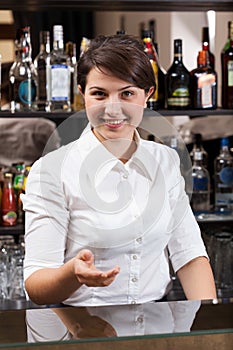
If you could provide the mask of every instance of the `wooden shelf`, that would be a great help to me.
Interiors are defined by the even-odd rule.
[[[14,226],[0,226],[0,235],[10,235],[15,236],[24,235],[24,229],[25,231],[24,224],[18,224]]]
[[[51,113],[41,112],[21,112],[11,113],[8,111],[0,111],[0,118],[34,118],[43,117],[55,121],[56,123],[64,120],[74,114],[77,113],[77,116],[84,118],[86,113],[75,112],[55,112]],[[156,114],[164,116],[182,116],[187,115],[191,117],[205,116],[208,115],[233,115],[233,109],[228,110],[219,108],[215,110],[170,110],[162,109],[164,110],[153,111],[152,115],[154,114],[156,117]],[[149,115],[149,110],[145,110],[145,116]]]
[[[156,0],[124,0],[120,1],[112,0],[114,1],[104,0],[86,0],[82,1],[78,0],[21,0],[22,1],[14,0],[1,0],[0,9],[11,9],[17,11],[35,11],[62,10],[98,11],[206,11],[210,10],[221,11],[233,11],[233,4],[232,0],[194,0],[196,1],[188,0],[175,0],[177,1],[163,0],[158,1]]]

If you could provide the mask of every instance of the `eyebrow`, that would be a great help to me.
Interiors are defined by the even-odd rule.
[[[135,88],[137,87],[133,85],[129,85],[127,86],[126,86],[118,90],[118,91],[122,91],[129,88]],[[93,86],[89,88],[89,90],[96,89],[102,90],[105,91],[106,89],[102,87],[94,86]]]

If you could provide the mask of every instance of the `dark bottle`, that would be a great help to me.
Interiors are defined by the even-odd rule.
[[[226,109],[233,109],[233,22],[231,22],[230,29],[230,46],[221,56],[221,61],[222,81],[222,107]]]
[[[36,103],[37,109],[41,111],[45,111],[50,112],[49,101],[49,90],[50,92],[49,83],[49,77],[50,55],[50,33],[47,31],[40,31],[40,52],[36,57],[34,61],[34,65],[37,71],[37,90]]]
[[[225,44],[222,50],[221,55],[225,53],[226,50],[229,49],[230,45],[230,36],[231,28],[233,25],[233,21],[228,21],[228,36]]]
[[[190,156],[192,164],[194,163],[194,153],[197,152],[201,152],[202,154],[202,165],[206,168],[208,168],[208,154],[204,148],[203,146],[202,139],[202,134],[198,133],[195,133],[193,136],[193,147],[191,151],[190,152]]]
[[[155,22],[154,20],[150,20],[149,23],[149,30],[151,31],[152,35],[152,39],[155,49],[157,57],[158,69],[158,101],[159,109],[161,109],[165,107],[165,80],[166,72],[164,68],[162,66],[159,57],[159,53],[158,44],[155,39]]]
[[[182,39],[174,39],[174,59],[172,64],[170,68],[168,69],[166,77],[166,103],[168,109],[178,109],[178,110],[190,108],[190,73],[186,68],[183,63],[182,54]]]
[[[10,106],[11,112],[20,111],[28,111],[34,109],[34,103],[36,96],[36,87],[37,75],[36,70],[32,61],[31,52],[30,27],[26,27],[19,31],[19,37],[16,41],[16,54],[17,52],[16,60],[11,67],[9,72],[10,90]]]
[[[209,55],[209,59],[210,65],[211,66],[214,71],[215,69],[215,58],[214,54],[210,51],[209,32],[209,28],[207,27],[203,27],[202,30],[202,50],[207,51]]]
[[[190,73],[191,75],[190,81],[191,103],[193,109],[217,109],[217,74],[210,65],[208,59],[208,52],[203,50],[199,51],[197,61],[197,68],[192,70]]]
[[[154,92],[152,96],[149,99],[147,103],[147,107],[154,110],[158,110],[159,109],[158,92],[158,67],[157,56],[155,48],[152,39],[152,35],[151,31],[147,30],[146,30],[142,32],[144,33],[142,38],[144,46],[144,50],[147,55],[149,58],[154,72],[155,78],[156,87]]]

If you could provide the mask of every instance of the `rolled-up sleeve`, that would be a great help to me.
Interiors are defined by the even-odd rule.
[[[190,261],[197,257],[202,256],[208,257],[199,226],[196,220],[189,203],[189,198],[185,191],[185,183],[183,177],[180,175],[176,177],[176,182],[174,186],[170,188],[169,195],[169,199],[170,205],[172,212],[172,218],[170,224],[170,231],[171,237],[169,241],[168,246],[171,261],[175,272]],[[179,164],[179,160],[177,156],[177,164]]]
[[[61,179],[61,162],[59,158],[53,157],[49,154],[35,162],[30,171],[27,182],[26,189],[26,193],[22,196],[23,208],[25,211],[25,245],[26,249],[24,263],[24,278],[25,280],[34,272],[39,269],[47,267],[60,267],[64,262],[64,256],[69,218],[69,212],[67,208]]]

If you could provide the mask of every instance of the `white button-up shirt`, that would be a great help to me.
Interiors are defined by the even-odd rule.
[[[88,126],[79,139],[43,157],[34,164],[30,172],[27,182],[26,194],[22,198],[26,214],[26,225],[25,240],[26,248],[24,273],[26,279],[35,271],[42,268],[51,267],[57,268],[73,257],[83,248],[89,249],[94,253],[96,267],[101,270],[108,270],[116,265],[120,265],[120,273],[109,287],[89,287],[83,285],[64,303],[74,305],[99,305],[141,303],[162,298],[167,293],[170,286],[170,275],[168,259],[169,254],[173,268],[176,271],[191,260],[199,256],[207,256],[198,225],[189,205],[189,201],[184,189],[184,180],[180,173],[178,153],[168,147],[154,142],[143,140],[136,135],[137,149],[129,161],[124,164],[110,153],[104,145],[100,143]]]

